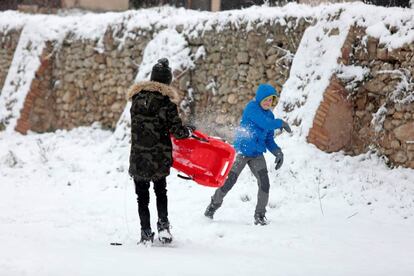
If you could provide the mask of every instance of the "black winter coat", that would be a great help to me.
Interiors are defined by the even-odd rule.
[[[146,81],[135,84],[131,87],[127,96],[132,100],[132,105],[130,110],[131,118],[131,145],[129,174],[137,180],[154,181],[169,175],[173,160],[172,157],[172,145],[170,133],[177,138],[187,138],[190,134],[187,127],[183,126],[182,122],[179,116],[176,103],[178,103],[178,93],[170,86],[158,82],[150,81]]]

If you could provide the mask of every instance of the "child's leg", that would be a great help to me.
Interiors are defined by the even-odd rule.
[[[167,186],[166,179],[165,177],[153,182],[154,183],[154,191],[156,195],[156,203],[158,214],[158,216],[159,220],[164,221],[168,221],[168,202],[166,184]]]
[[[249,160],[248,164],[252,172],[255,176],[258,182],[258,190],[257,203],[256,207],[255,214],[259,214],[264,215],[266,212],[266,207],[268,203],[269,195],[269,189],[270,187],[266,163],[263,155]]]
[[[160,241],[164,243],[168,243],[172,242],[172,236],[170,232],[170,223],[168,219],[168,200],[167,198],[166,179],[165,177],[158,180],[154,181],[154,189],[156,196],[156,201],[158,216],[157,228],[159,235],[158,237]]]
[[[135,189],[137,196],[138,207],[138,211],[140,219],[141,228],[142,230],[151,229],[150,222],[150,213],[148,208],[149,200],[149,189],[150,185],[149,181],[143,181],[134,179]]]
[[[220,206],[222,203],[225,196],[232,188],[236,182],[238,177],[245,166],[249,158],[239,154],[238,154],[235,161],[223,186],[217,189],[212,197],[212,202],[217,205]]]

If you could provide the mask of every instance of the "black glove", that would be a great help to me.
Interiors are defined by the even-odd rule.
[[[189,138],[196,129],[196,127],[192,125],[185,125],[185,126],[187,129],[189,134],[188,136]]]
[[[186,125],[187,129],[188,127],[193,133],[196,129],[196,127],[192,125]]]
[[[191,130],[194,129],[186,125],[181,125],[183,126],[176,126],[172,127],[170,131],[174,136],[177,139],[183,139],[191,137],[193,131]]]
[[[282,127],[280,127],[289,133],[291,133],[292,132],[290,127],[288,123],[284,121],[283,120]]]
[[[272,152],[275,156],[275,169],[277,170],[282,166],[284,157],[283,153],[280,148],[278,148],[272,151]]]

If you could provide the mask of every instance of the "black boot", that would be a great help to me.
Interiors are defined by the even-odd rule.
[[[264,214],[265,213],[255,213],[254,218],[254,224],[256,225],[260,224],[258,225],[267,225],[269,223],[266,218]]]
[[[142,244],[146,244],[150,242],[152,243],[154,239],[154,231],[153,233],[151,229],[141,229],[141,238],[140,243]]]
[[[172,242],[173,238],[170,232],[170,224],[168,220],[169,219],[159,219],[157,223],[158,237],[161,243],[167,244]]]
[[[217,209],[220,208],[221,204],[217,204],[213,202],[213,199],[211,199],[211,201],[209,205],[208,205],[204,214],[207,217],[211,219],[213,219],[213,217]]]

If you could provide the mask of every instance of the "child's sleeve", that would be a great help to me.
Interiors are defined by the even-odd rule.
[[[246,114],[249,119],[258,126],[263,129],[268,130],[274,130],[282,127],[283,121],[280,119],[276,119],[268,117],[264,114],[258,110],[254,110],[254,108],[252,107],[247,107]]]
[[[274,140],[274,131],[272,130],[267,132],[265,141],[266,147],[270,152],[275,152],[273,151],[280,148],[276,143]]]

